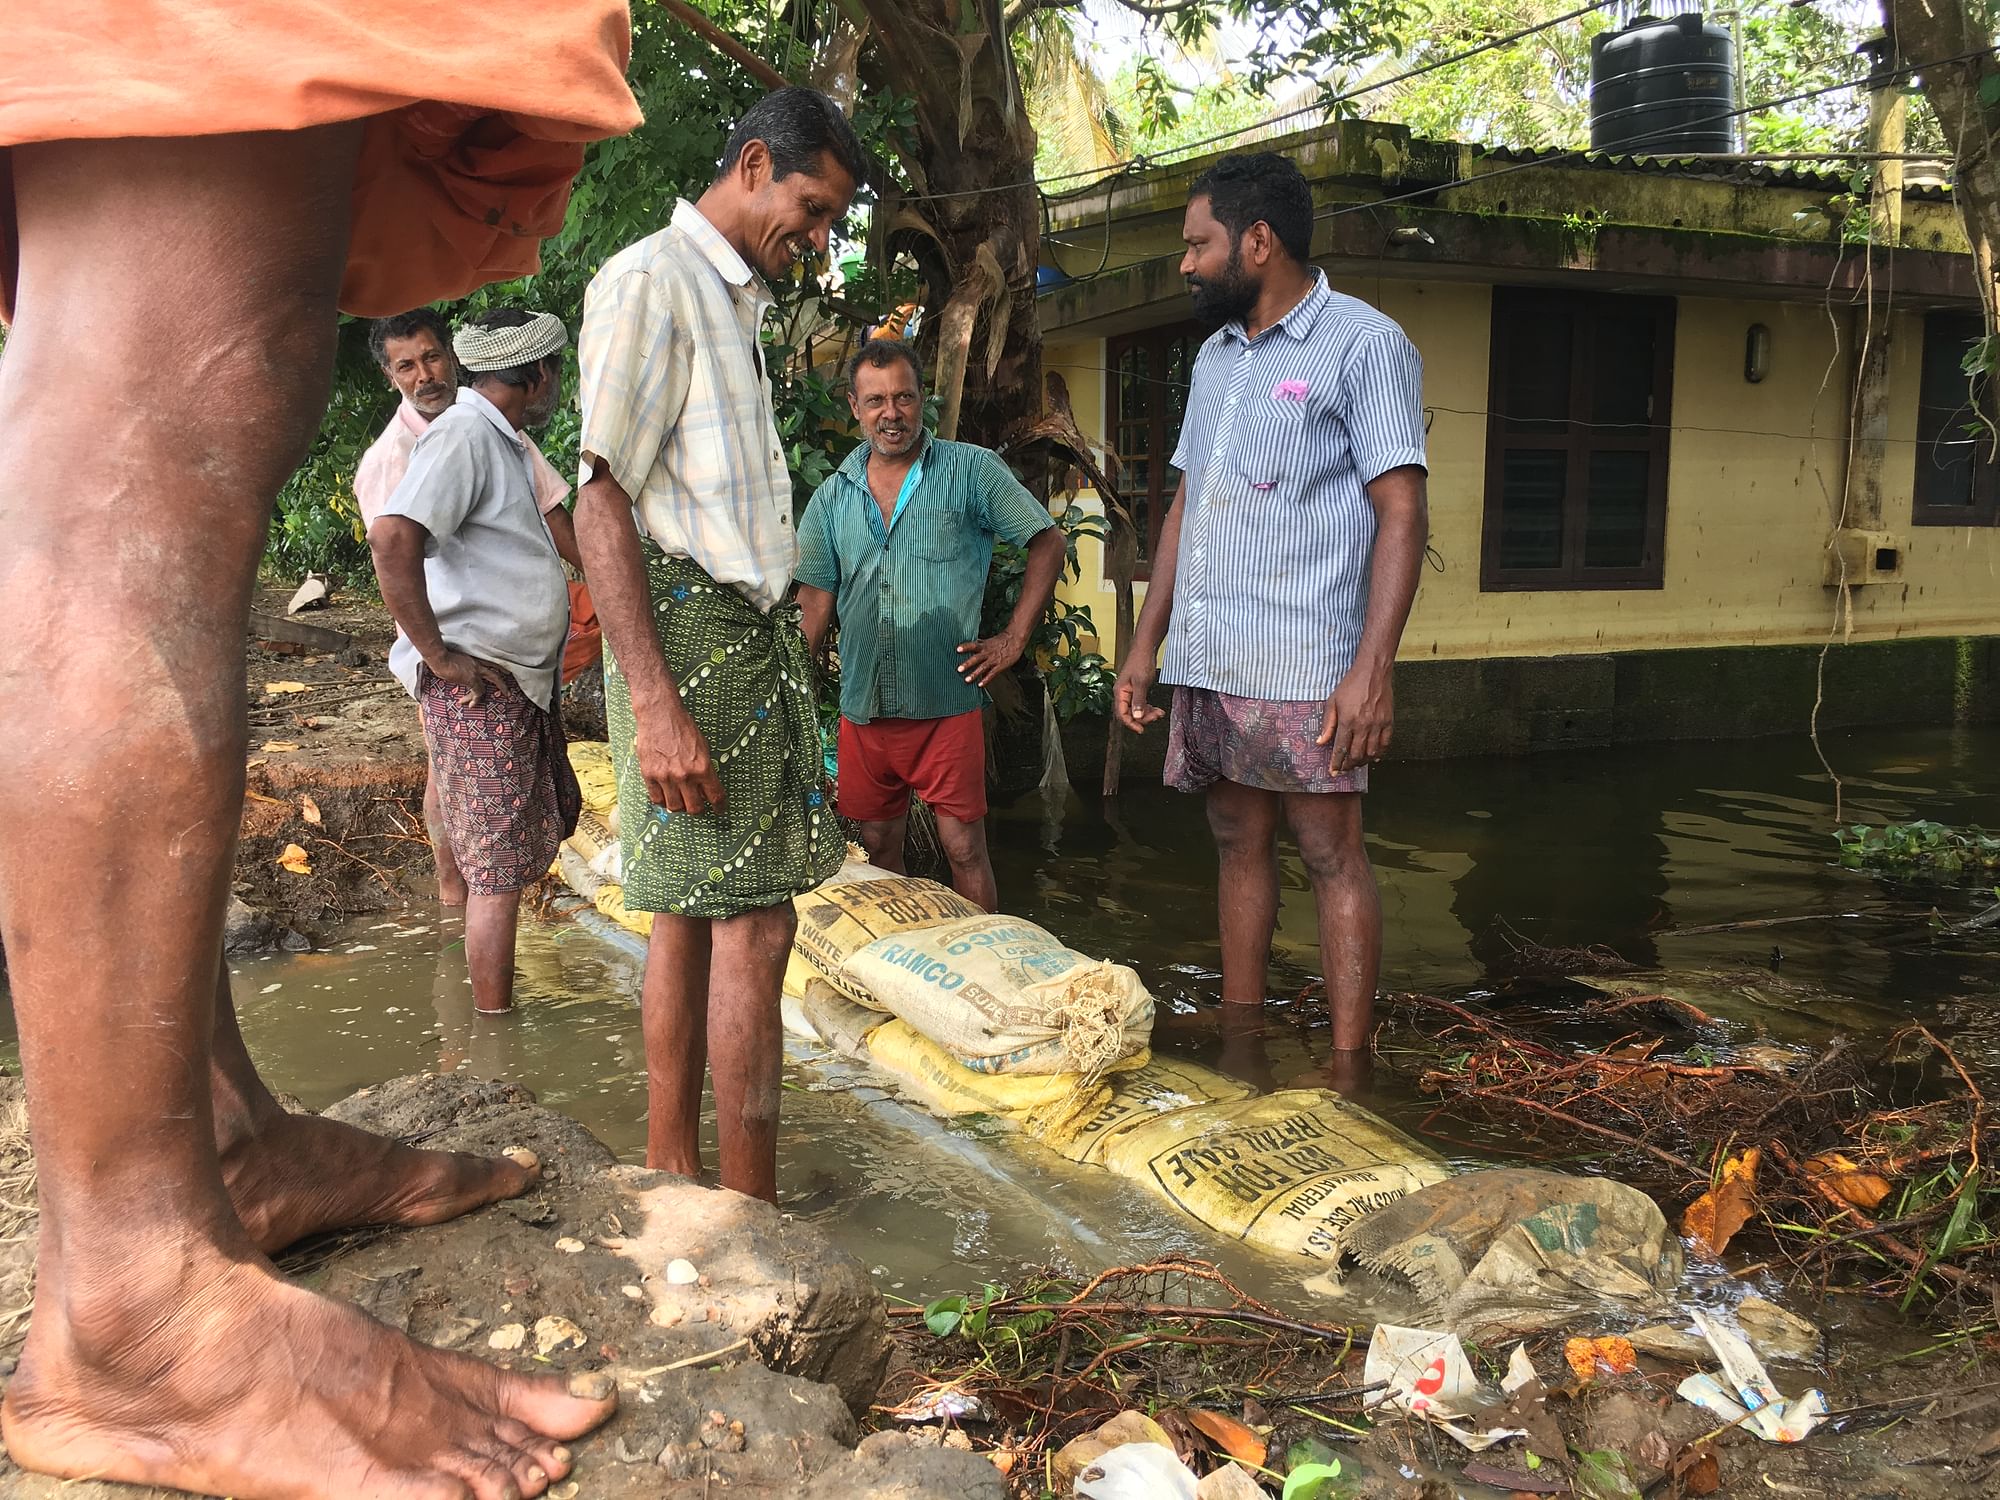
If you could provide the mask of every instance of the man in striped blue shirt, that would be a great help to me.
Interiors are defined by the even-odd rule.
[[[1290,828],[1314,887],[1335,1049],[1351,1058],[1368,1048],[1381,946],[1381,907],[1364,848],[1360,804],[1370,765],[1391,742],[1393,664],[1422,565],[1428,525],[1420,358],[1400,327],[1368,305],[1332,290],[1310,259],[1314,212],[1309,186],[1289,159],[1265,153],[1226,158],[1195,180],[1185,218],[1183,267],[1197,314],[1223,323],[1199,353],[1174,467],[1184,475],[1155,546],[1151,586],[1115,691],[1115,712],[1136,733],[1163,717],[1147,696],[1157,677],[1173,686],[1166,783],[1203,793],[1220,857],[1219,905],[1224,1007],[1264,1004],[1278,902],[1276,840],[1281,816]]]

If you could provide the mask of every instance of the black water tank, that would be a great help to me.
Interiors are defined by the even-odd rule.
[[[1734,65],[1730,34],[1696,13],[1667,18],[1640,16],[1620,31],[1600,33],[1592,39],[1591,80],[1591,149],[1616,154],[1667,156],[1695,153],[1727,153],[1734,150]]]

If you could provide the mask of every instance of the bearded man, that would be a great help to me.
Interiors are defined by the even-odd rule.
[[[1156,545],[1152,582],[1114,693],[1116,714],[1136,733],[1163,716],[1146,698],[1158,676],[1174,687],[1165,782],[1204,795],[1220,858],[1219,917],[1225,1015],[1265,1003],[1279,889],[1275,842],[1282,813],[1314,889],[1338,1072],[1353,1077],[1369,1044],[1381,945],[1381,908],[1364,847],[1360,806],[1370,767],[1391,742],[1393,663],[1417,584],[1428,532],[1420,358],[1400,327],[1369,305],[1334,291],[1311,261],[1313,199],[1301,172],[1284,156],[1262,153],[1224,158],[1195,181],[1184,221],[1184,273],[1198,314],[1223,324],[1199,352],[1174,466],[1183,476]]]

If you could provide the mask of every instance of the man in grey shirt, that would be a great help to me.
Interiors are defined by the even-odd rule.
[[[389,666],[420,705],[438,803],[438,859],[455,863],[467,887],[466,948],[476,1008],[503,1013],[511,1007],[515,935],[521,889],[543,875],[576,822],[581,798],[564,746],[556,695],[569,612],[565,575],[536,501],[525,428],[545,424],[557,401],[567,332],[553,315],[498,308],[470,321],[453,338],[455,353],[471,382],[417,440],[406,474],[368,530],[382,595],[400,629]]]

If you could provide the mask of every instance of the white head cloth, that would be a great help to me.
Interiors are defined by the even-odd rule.
[[[526,323],[512,327],[487,327],[470,324],[461,325],[453,336],[453,347],[460,365],[468,372],[476,373],[507,369],[537,361],[566,347],[568,342],[566,330],[561,320],[548,312],[537,312]]]

